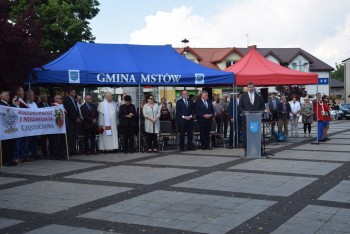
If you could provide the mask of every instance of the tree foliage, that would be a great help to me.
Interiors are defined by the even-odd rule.
[[[330,75],[331,79],[335,79],[343,82],[344,80],[344,64],[337,64],[336,62],[336,69],[330,73],[332,74]]]
[[[301,97],[305,97],[307,96],[307,92],[305,88],[305,86],[301,85],[293,85],[285,86],[279,85],[281,86],[276,86],[276,90],[280,93],[281,96],[284,95],[286,96],[287,100],[288,101],[292,100],[292,95],[295,94],[300,98]]]
[[[59,54],[66,51],[74,45],[78,41],[86,41],[91,42],[95,40],[95,38],[92,34],[88,20],[90,20],[98,14],[99,10],[97,7],[101,4],[96,0],[35,0],[34,4],[30,5],[27,0],[12,0],[13,4],[11,18],[14,22],[18,20],[22,12],[30,7],[34,7],[38,15],[40,22],[43,27],[43,34],[42,45],[47,54]]]
[[[34,8],[29,7],[24,11],[22,13],[15,22],[9,20],[9,17],[11,5],[11,1],[7,0],[1,0],[0,3],[0,66],[1,71],[0,75],[1,87],[2,90],[9,90],[18,85],[22,85],[23,81],[27,76],[29,71],[34,67],[39,66],[45,61],[44,52],[41,46],[42,32],[42,28],[39,23],[37,15]]]
[[[9,90],[18,85],[22,85],[32,68],[41,66],[62,53],[66,51],[78,41],[87,41],[91,42],[95,39],[92,34],[88,21],[97,15],[99,11],[98,7],[100,3],[96,0],[0,0],[0,66],[1,70],[0,77],[1,85],[0,90]]]

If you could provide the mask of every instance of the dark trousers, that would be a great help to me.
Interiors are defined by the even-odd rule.
[[[96,151],[96,129],[95,127],[91,127],[93,128],[83,129],[84,133],[84,140],[85,152],[92,152],[92,153]]]
[[[3,164],[7,164],[14,160],[14,155],[15,143],[15,139],[10,139],[8,140],[3,140],[1,141],[2,153],[2,160]]]
[[[201,147],[204,148],[209,148],[210,146],[210,134],[212,119],[202,119],[199,121],[200,133],[200,137]]]
[[[229,146],[238,146],[240,138],[239,140],[239,138],[241,133],[242,123],[240,120],[238,123],[230,121],[230,125],[229,142]]]
[[[309,134],[310,132],[311,134],[311,123],[304,123],[304,132],[305,134],[307,129]]]
[[[28,151],[28,137],[22,137],[20,138],[16,138],[15,141],[14,157],[16,160],[19,159],[27,160],[29,158]]]
[[[68,122],[67,135],[68,141],[68,145],[69,153],[70,155],[78,153],[76,151],[76,141],[78,137],[78,123],[70,120]]]
[[[226,114],[224,114],[222,119],[224,131],[224,137],[227,137],[227,133],[229,122],[231,123],[230,119],[229,121],[229,116]]]
[[[147,139],[148,149],[156,149],[158,147],[157,138],[157,133],[147,133]]]
[[[183,120],[179,121],[180,139],[179,138],[180,149],[184,149],[185,141],[185,136],[187,132],[187,144],[188,148],[192,148],[193,146],[192,141],[193,143],[193,121],[192,119],[190,120]]]
[[[270,120],[273,121],[275,121],[271,123],[271,128],[272,132],[275,132],[274,128],[275,129],[276,122],[278,122],[278,112],[276,111],[271,111],[272,115],[270,115]]]
[[[222,119],[220,115],[219,117],[215,117],[216,125],[216,132],[218,133],[222,133]]]
[[[48,155],[48,151],[49,147],[52,147],[49,141],[49,135],[44,135],[40,136],[40,143],[42,156],[46,156],[45,157]],[[51,154],[51,151],[50,152]]]
[[[54,134],[51,136],[54,143],[53,146],[53,154],[56,159],[63,159],[66,154],[65,134]]]
[[[37,141],[38,137],[36,136],[31,136],[29,137],[28,138],[28,152],[31,152],[31,157],[34,158],[38,158],[37,147]]]
[[[122,133],[124,138],[124,143],[123,148],[124,146],[124,152],[132,152],[134,149],[134,142],[135,128],[133,127],[122,127],[121,130]]]

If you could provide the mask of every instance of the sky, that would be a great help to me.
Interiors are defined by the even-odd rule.
[[[89,22],[97,43],[122,43],[152,45],[161,45],[170,44],[174,47],[182,47],[181,41],[186,37],[189,41],[189,46],[194,48],[219,47],[247,47],[247,45],[256,45],[261,48],[294,47],[301,48],[333,67],[350,57],[350,0],[339,0],[335,1],[323,0],[136,0],[123,1],[119,0],[100,0],[100,13]]]

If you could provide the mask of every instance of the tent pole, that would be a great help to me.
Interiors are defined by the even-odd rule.
[[[319,135],[318,120],[318,103],[317,102],[316,104],[316,113],[317,127],[317,142],[319,142],[320,138],[319,140]],[[316,101],[318,102],[318,99],[319,85],[317,81],[317,88],[316,97]]]
[[[139,117],[138,115],[139,122],[138,120],[139,124],[138,122],[139,126],[138,136],[139,148],[139,152],[141,152],[141,130],[142,132],[141,126],[142,128],[141,123],[141,112],[144,110],[141,110],[140,101],[141,103],[141,87],[139,84],[139,105],[138,103],[139,107],[139,115],[138,113]]]
[[[235,130],[239,130],[238,131],[234,133],[238,136],[236,138],[235,136],[236,142],[236,144],[237,148],[239,144],[240,130],[238,128],[238,116],[234,116],[234,119],[237,120],[233,122],[235,122]],[[233,100],[236,102],[235,114],[238,115],[238,107],[237,103],[238,99],[238,94],[237,85],[234,85],[235,91],[233,92],[237,93],[233,95],[236,95],[236,99]]]

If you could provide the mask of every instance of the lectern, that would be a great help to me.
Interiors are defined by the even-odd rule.
[[[245,133],[246,158],[249,159],[257,158],[261,158],[261,123],[262,115],[263,111],[246,111],[244,112],[245,120]]]

